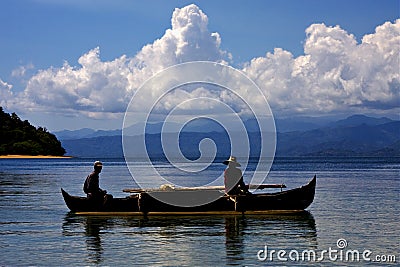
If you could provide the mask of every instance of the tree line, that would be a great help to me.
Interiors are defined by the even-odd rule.
[[[60,156],[64,155],[66,151],[62,146],[61,143],[54,134],[49,133],[46,128],[33,126],[26,120],[22,121],[16,113],[9,114],[3,111],[3,107],[0,107],[0,155],[47,155]]]

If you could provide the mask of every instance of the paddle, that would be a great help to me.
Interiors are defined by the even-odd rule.
[[[123,192],[130,193],[138,193],[149,192],[170,191],[188,191],[209,190],[225,190],[225,186],[212,186],[190,187],[175,187],[168,185],[169,186],[164,186],[164,188],[150,188],[146,189],[136,188],[131,188],[123,189]],[[286,188],[286,184],[263,184],[259,185],[251,184],[245,186],[249,189],[256,189],[260,190],[270,188]]]

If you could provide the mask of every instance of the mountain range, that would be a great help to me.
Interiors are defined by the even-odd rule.
[[[276,156],[282,156],[400,156],[400,121],[387,118],[376,118],[363,115],[354,115],[340,120],[304,118],[276,120],[277,135]],[[62,131],[54,133],[61,141],[68,155],[79,157],[91,157],[114,158],[123,157],[122,146],[121,130],[113,130],[109,131],[88,129],[82,129],[74,131]],[[217,146],[217,157],[227,157],[230,153],[230,138],[221,126],[211,121],[199,121],[184,127],[179,136],[179,145],[182,152],[185,156],[195,158],[201,156],[198,148],[199,142],[205,138],[213,139]],[[145,138],[147,150],[150,156],[158,157],[163,156],[161,138],[162,123],[147,124],[145,137],[141,134],[145,124],[138,124],[128,127],[129,138]],[[257,130],[255,121],[249,120],[244,123],[249,135],[251,156],[257,156],[260,152],[259,142],[260,134]],[[169,125],[171,129],[179,129],[178,125]],[[162,133],[168,136],[175,136],[171,133]]]

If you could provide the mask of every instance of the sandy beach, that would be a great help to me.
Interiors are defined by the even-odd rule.
[[[72,158],[72,156],[60,156],[42,155],[6,155],[0,155],[0,159],[45,159],[66,158]]]

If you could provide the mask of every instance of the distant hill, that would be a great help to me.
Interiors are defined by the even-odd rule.
[[[65,149],[61,146],[61,142],[57,140],[56,136],[48,132],[46,128],[40,127],[36,128],[30,124],[27,120],[23,121],[14,113],[10,114],[4,112],[2,107],[0,107],[0,155],[18,154],[27,155],[46,155],[61,156],[65,154]]]
[[[95,130],[88,128],[81,128],[83,129],[75,130],[64,130],[56,132],[54,132],[58,139],[63,140],[79,139],[84,138],[90,138],[104,136],[110,136],[121,135],[122,130]]]
[[[67,155],[78,157],[89,158],[95,157],[110,158],[122,158],[123,156],[121,135],[116,136],[103,136],[97,137],[76,139],[66,140],[61,140],[62,143],[67,152]]]
[[[363,124],[370,125],[377,125],[395,121],[385,117],[379,118],[370,117],[363,115],[354,115],[345,119],[339,120],[335,120],[331,117],[307,117],[305,116],[289,118],[279,118],[275,119],[276,128],[277,132],[283,133],[297,131],[306,131],[313,130],[324,127],[351,126],[355,126]],[[65,140],[106,136],[112,136],[121,135],[122,131],[120,130],[95,130],[87,128],[76,130],[65,130],[54,132],[59,140]],[[215,122],[210,120],[193,120],[182,129],[183,132],[194,132],[198,133],[213,132],[225,132],[222,126]],[[124,129],[124,133],[131,136],[143,134],[143,129],[146,128],[146,134],[158,134],[162,132],[163,126],[165,131],[165,125],[160,122],[156,123],[138,123],[130,126]],[[258,132],[258,125],[255,119],[250,119],[245,121],[244,120],[244,125],[249,132]],[[178,132],[182,128],[180,124],[169,122],[168,125],[169,132]]]
[[[94,157],[113,158],[118,158],[123,157],[122,140],[121,135],[117,136],[106,136],[90,138],[86,138],[73,140],[63,140],[62,142],[67,151],[68,155],[71,155],[88,158]],[[200,154],[198,147],[200,140],[207,137],[218,141],[218,156],[225,156],[230,154],[230,146],[229,141],[224,133],[218,133],[215,132],[211,133],[182,133],[180,140],[182,152],[186,157],[198,157]],[[164,156],[161,144],[161,134],[146,134],[146,145],[149,157],[160,157]],[[136,142],[143,140],[143,135],[137,136],[125,137]],[[136,157],[142,157],[147,156],[144,154],[140,154],[136,151],[133,151]],[[167,134],[167,139],[172,138],[173,134]]]
[[[374,118],[361,115],[355,115],[343,120],[321,123],[323,126],[308,124],[311,129],[294,131],[277,133],[277,143],[276,156],[282,156],[396,156],[400,156],[400,121],[396,121],[386,118]],[[66,148],[68,155],[83,157],[123,157],[121,138],[121,134],[107,136],[70,140],[62,140],[62,144]],[[198,157],[200,153],[198,148],[200,140],[207,138],[213,139],[217,145],[217,157],[224,157],[230,153],[230,143],[227,134],[215,125],[211,128],[198,123],[180,134],[180,148],[183,154],[188,157]],[[160,136],[156,128],[161,126],[152,125],[152,133],[146,135],[146,142],[149,154],[154,157],[163,156]],[[259,133],[255,132],[255,125],[248,121],[246,127],[250,133],[251,156],[258,156],[260,151],[259,142]],[[143,139],[143,135],[138,135],[130,138]]]
[[[400,140],[400,121],[395,121],[380,125],[369,125],[363,124],[356,126],[347,126],[325,127],[303,132],[295,132],[278,134],[277,155],[286,156],[369,156],[382,155],[376,151],[393,148],[390,153],[385,156],[400,156],[400,150],[393,145]]]
[[[87,128],[76,130],[66,130],[58,131],[54,133],[60,140],[66,140],[86,138],[90,138],[104,136],[114,136],[122,134],[122,130],[95,130]],[[143,134],[145,128],[146,134],[158,134],[165,131],[166,127],[163,123],[159,122],[157,123],[147,123],[146,125],[143,123],[138,123],[130,126],[124,129],[124,134],[132,136],[139,135]],[[183,127],[182,132],[223,132],[224,130],[221,126],[216,123],[212,121],[205,122],[203,121],[194,121],[188,126]],[[176,123],[168,123],[169,132],[177,132],[181,129],[181,125]]]
[[[379,125],[391,122],[393,122],[394,121],[390,119],[385,117],[377,118],[370,117],[363,115],[354,115],[342,120],[339,120],[330,124],[331,127],[336,126],[357,126],[362,124],[369,125]]]

